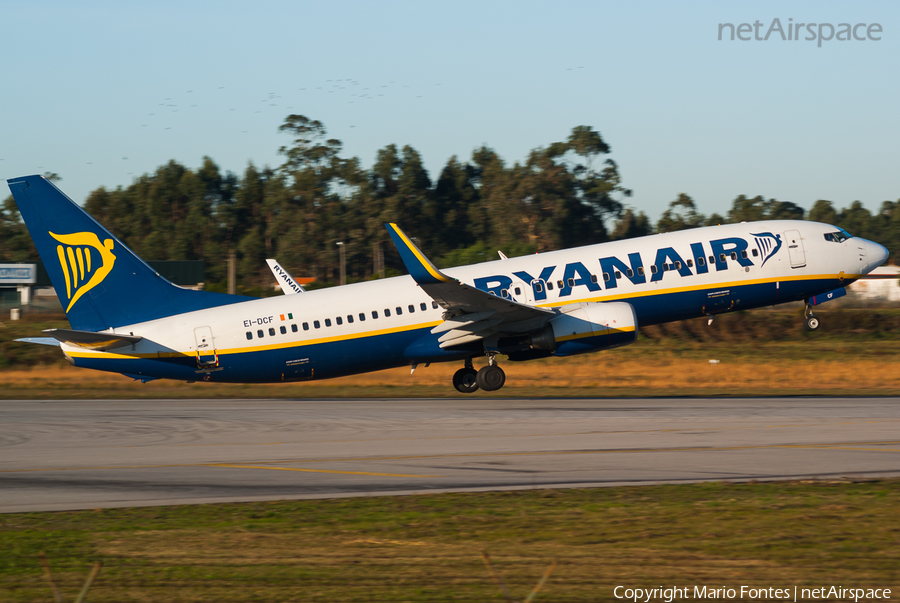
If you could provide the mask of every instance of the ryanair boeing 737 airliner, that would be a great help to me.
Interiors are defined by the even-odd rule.
[[[46,330],[47,337],[19,340],[58,346],[74,366],[120,373],[144,381],[160,378],[193,381],[257,383],[322,379],[408,365],[452,361],[463,364],[453,377],[454,388],[463,393],[498,390],[506,381],[497,357],[518,361],[606,350],[635,342],[639,325],[650,325],[794,301],[806,301],[806,329],[819,327],[812,307],[845,294],[845,286],[885,262],[889,252],[881,245],[852,236],[838,227],[807,221],[763,221],[693,229],[442,270],[438,270],[395,223],[386,225],[410,275],[307,292],[272,260],[273,270],[296,294],[260,299],[183,289],[165,280],[50,182],[38,175],[8,180],[19,209],[58,294],[72,328]],[[487,355],[489,363],[476,372],[471,359]]]

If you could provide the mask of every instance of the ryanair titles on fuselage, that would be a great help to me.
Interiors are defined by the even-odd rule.
[[[672,247],[664,247],[657,250],[653,261],[646,270],[641,254],[636,252],[627,254],[627,260],[616,256],[599,257],[600,278],[580,261],[565,264],[561,278],[556,276],[558,266],[546,266],[537,274],[520,271],[513,272],[514,277],[532,288],[535,301],[547,300],[548,282],[557,284],[559,297],[570,296],[576,287],[585,287],[592,292],[618,288],[618,279],[627,278],[633,285],[638,285],[661,281],[667,272],[676,272],[683,277],[709,273],[711,269],[723,271],[728,269],[728,260],[737,261],[741,267],[755,266],[753,258],[758,258],[762,266],[782,248],[781,235],[769,232],[753,233],[755,248],[751,249],[747,240],[737,237],[730,237],[712,240],[705,245],[700,242],[690,244],[691,256],[683,256]],[[506,274],[474,278],[475,287],[502,297],[508,296],[515,280]]]

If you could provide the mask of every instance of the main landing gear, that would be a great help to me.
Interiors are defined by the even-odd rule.
[[[465,367],[457,371],[453,377],[453,385],[460,393],[473,393],[479,389],[479,385],[477,382],[477,376],[478,372],[473,368],[471,359],[467,358],[465,362]]]
[[[505,383],[505,373],[496,363],[495,356],[491,355],[488,365],[477,371],[473,368],[471,359],[466,359],[465,363],[465,367],[459,370],[454,374],[453,381],[454,386],[460,393],[473,393],[479,389],[486,391],[495,391],[500,389]]]
[[[804,328],[808,331],[814,331],[818,329],[820,325],[819,319],[814,316],[813,313],[811,304],[807,303],[805,307],[804,316],[805,319],[804,324]]]

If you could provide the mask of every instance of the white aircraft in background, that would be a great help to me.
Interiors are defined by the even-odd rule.
[[[812,307],[845,294],[845,286],[885,262],[889,252],[881,245],[851,235],[834,226],[807,221],[765,221],[701,228],[438,270],[395,224],[386,225],[410,275],[263,299],[188,290],[170,284],[42,176],[28,176],[7,181],[73,328],[44,331],[49,337],[24,340],[57,345],[74,366],[121,373],[144,381],[160,378],[194,381],[259,383],[321,379],[422,363],[454,361],[462,363],[452,382],[459,392],[497,391],[506,378],[497,361],[501,355],[514,362],[605,350],[635,342],[638,327],[799,300],[806,302],[806,328],[819,328]],[[476,372],[471,359],[487,355],[489,363]]]

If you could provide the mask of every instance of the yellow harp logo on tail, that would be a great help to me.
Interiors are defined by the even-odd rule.
[[[50,236],[62,243],[56,248],[65,281],[67,297],[70,300],[65,312],[69,312],[78,299],[84,294],[101,283],[112,270],[116,257],[111,251],[114,244],[113,239],[105,239],[102,244],[96,234],[89,232],[74,233],[65,235],[59,235],[49,232]]]

